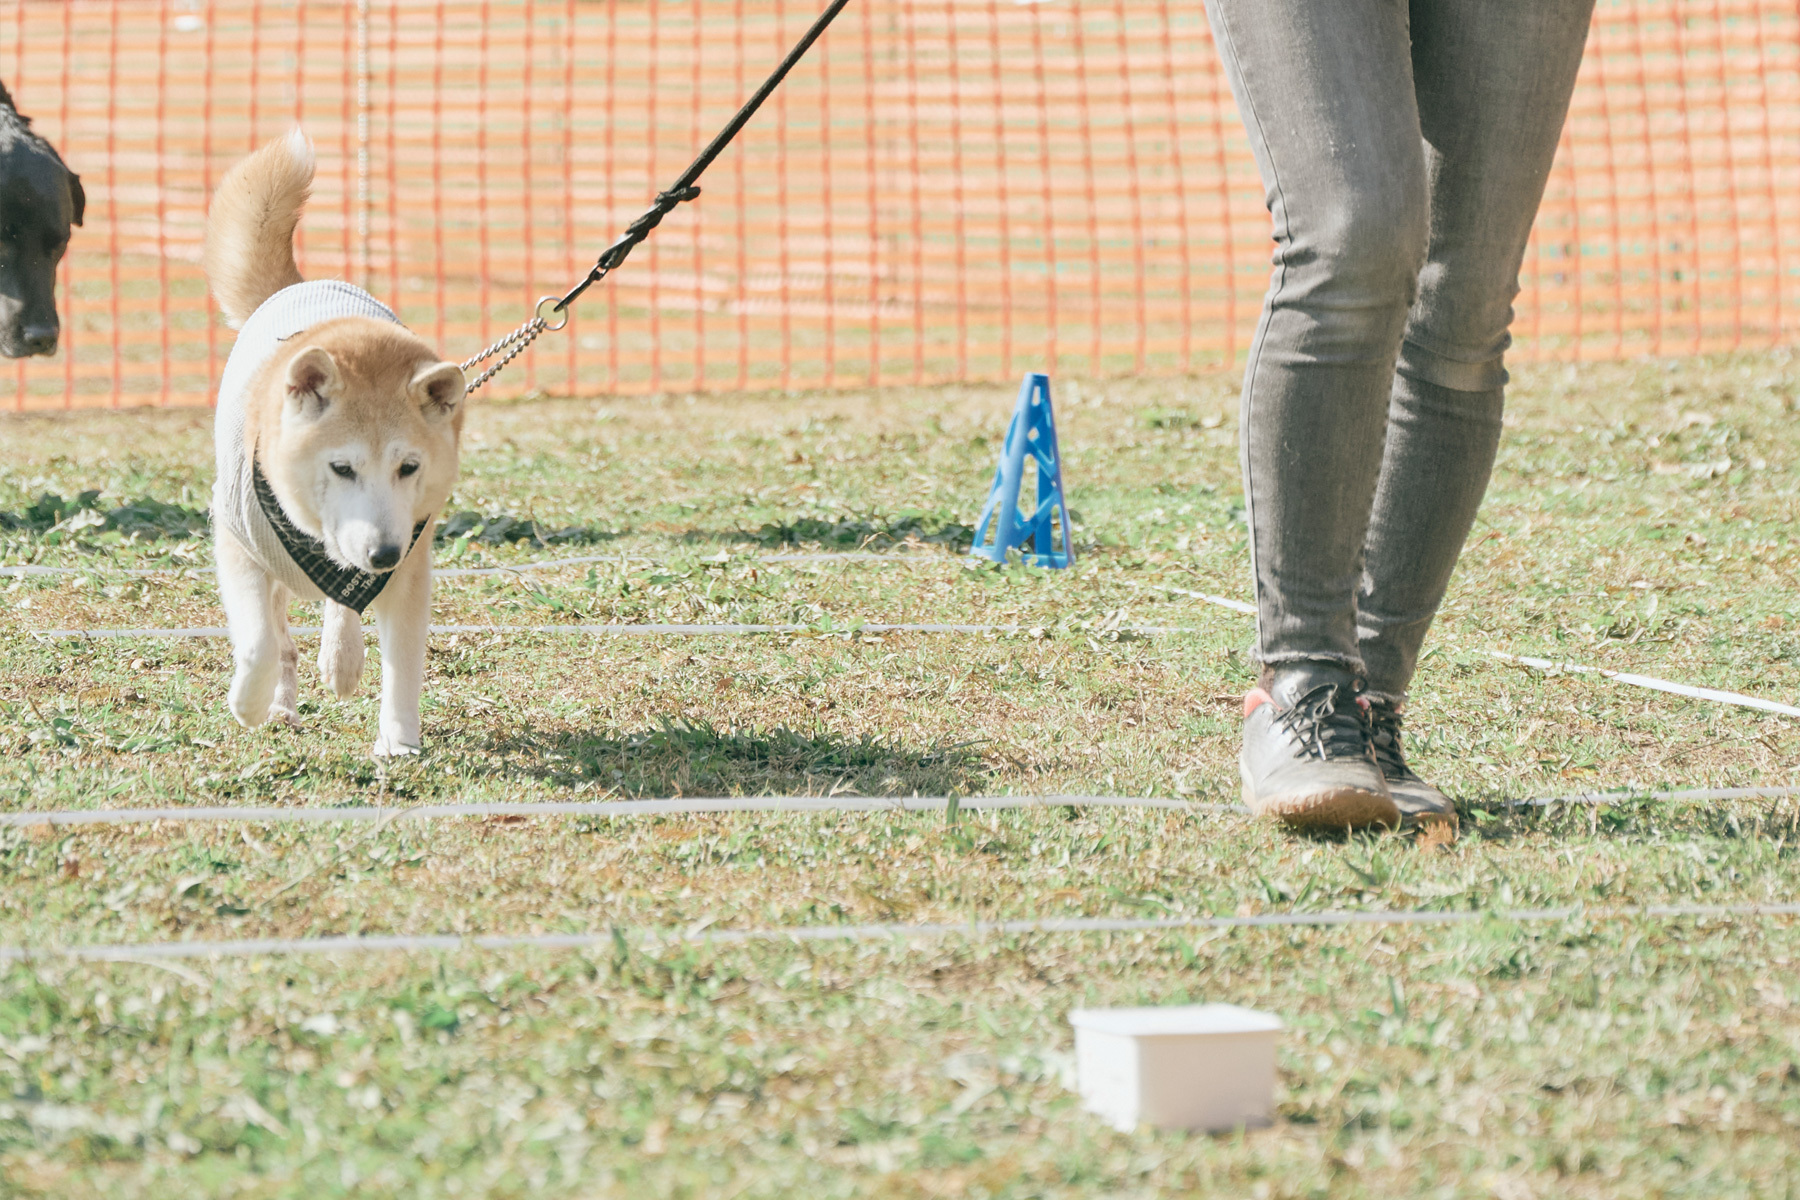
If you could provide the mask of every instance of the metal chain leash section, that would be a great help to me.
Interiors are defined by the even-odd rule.
[[[533,318],[459,365],[465,374],[473,367],[504,352],[504,356],[484,369],[480,374],[466,384],[466,393],[472,393],[499,372],[528,347],[541,332],[560,330],[568,323],[567,308],[562,309],[562,322],[551,327],[542,314],[545,303],[557,301],[555,296],[546,296],[539,299]]]
[[[539,299],[530,319],[460,365],[464,373],[488,360],[501,356],[466,385],[466,392],[474,392],[529,347],[541,333],[559,331],[569,323],[569,305],[585,291],[623,263],[628,256],[677,206],[701,195],[697,181],[847,5],[850,0],[833,0],[765,81],[667,191],[659,192],[652,206],[629,225],[622,236],[603,251],[590,271],[560,298],[550,294]],[[560,323],[550,323],[560,313]]]

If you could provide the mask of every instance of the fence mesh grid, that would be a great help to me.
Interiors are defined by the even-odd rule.
[[[1240,360],[1266,284],[1270,245],[1260,186],[1199,4],[1146,0],[1022,4],[1009,0],[857,0],[709,175],[700,201],[682,207],[574,316],[495,382],[498,393],[611,393],[815,387],[1008,378],[1026,368],[1094,375],[1204,371]],[[320,177],[300,238],[303,270],[363,282],[455,358],[520,322],[537,295],[564,290],[691,157],[817,14],[810,0],[0,0],[0,67],[19,103],[84,178],[90,205],[64,268],[65,343],[57,358],[14,363],[14,408],[207,403],[231,340],[206,295],[198,264],[205,203],[216,179],[246,150],[300,123],[319,147]],[[1521,280],[1515,358],[1570,360],[1771,346],[1793,332],[1800,307],[1800,14],[1792,0],[1600,0],[1573,108]]]

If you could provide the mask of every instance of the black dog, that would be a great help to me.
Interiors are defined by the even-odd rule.
[[[86,197],[78,176],[68,170],[52,145],[30,130],[30,120],[18,113],[4,85],[0,83],[0,353],[11,358],[54,354],[61,333],[55,302],[56,269],[69,242],[71,226],[82,224]]]

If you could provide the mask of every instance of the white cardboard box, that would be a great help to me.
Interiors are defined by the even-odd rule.
[[[1078,1086],[1084,1107],[1124,1132],[1146,1123],[1165,1129],[1216,1131],[1268,1125],[1273,1105],[1276,1037],[1283,1027],[1278,1018],[1229,1004],[1078,1010],[1069,1015],[1075,1031]]]

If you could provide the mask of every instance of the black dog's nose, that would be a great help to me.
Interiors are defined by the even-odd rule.
[[[46,325],[27,325],[21,329],[21,343],[28,355],[52,355],[56,350],[59,338],[59,327],[53,323]]]
[[[378,570],[387,570],[393,568],[399,563],[401,556],[401,548],[397,545],[382,545],[371,557],[371,562],[373,567]]]

